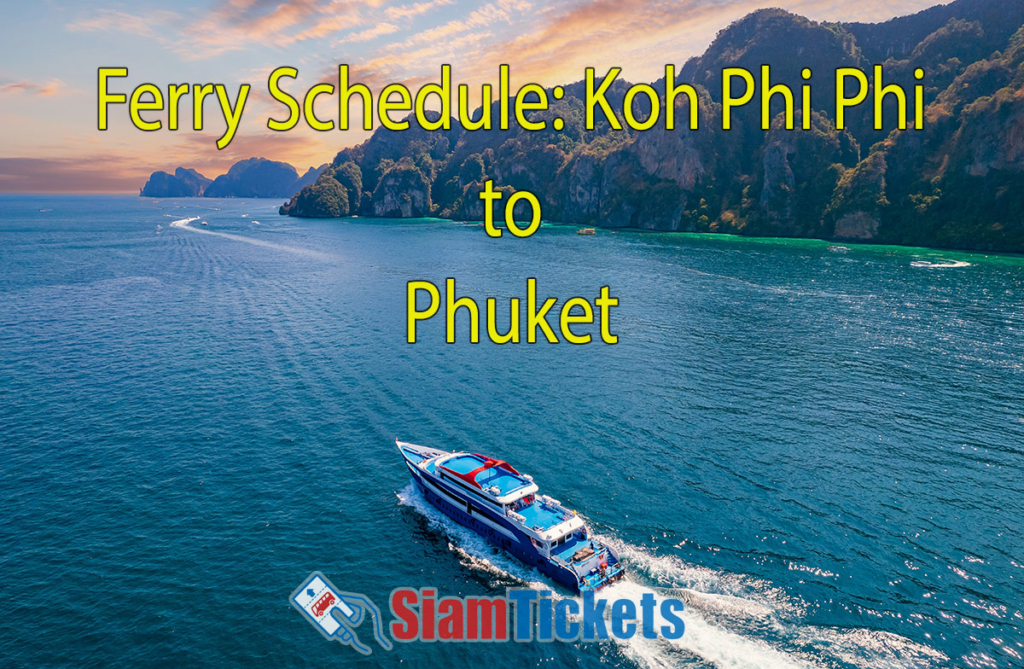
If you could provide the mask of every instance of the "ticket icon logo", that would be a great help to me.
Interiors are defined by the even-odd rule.
[[[386,650],[392,649],[391,640],[385,635],[380,609],[364,594],[339,591],[321,572],[314,572],[291,594],[290,601],[301,614],[328,639],[334,639],[351,647],[363,655],[368,655],[372,652],[370,647],[360,641],[355,631],[368,613],[372,619],[374,637],[379,645]]]

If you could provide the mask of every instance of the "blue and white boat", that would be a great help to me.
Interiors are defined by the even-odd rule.
[[[595,540],[581,518],[556,500],[540,494],[531,476],[520,473],[506,462],[475,453],[442,451],[395,440],[417,486],[427,500],[447,515],[548,577],[574,591],[596,590],[623,577],[624,567],[613,549]]]

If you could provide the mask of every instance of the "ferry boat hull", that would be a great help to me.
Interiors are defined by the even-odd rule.
[[[396,441],[412,478],[424,498],[443,513],[540,573],[572,591],[595,590],[623,578],[624,568],[614,550],[588,537],[586,526],[571,512],[572,516],[554,525],[546,533],[540,526],[530,527],[522,515],[502,511],[499,505],[489,503],[486,497],[460,484],[455,477],[441,475],[438,471],[443,465],[430,468],[430,464],[457,456],[485,458],[476,454],[458,454]],[[550,511],[552,506],[566,512],[554,499],[538,496],[542,510]],[[561,544],[545,540],[568,530],[573,536]]]

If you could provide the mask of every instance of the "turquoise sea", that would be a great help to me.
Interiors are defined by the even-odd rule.
[[[489,239],[477,225],[428,220],[297,220],[276,215],[277,201],[153,200],[124,196],[0,196],[0,665],[7,667],[505,666],[520,667],[1021,667],[1024,659],[1024,259],[919,249],[855,246],[843,253],[822,242],[600,231],[591,238],[570,228],[546,227],[531,239]],[[542,489],[580,512],[629,562],[630,580],[607,591],[610,597],[655,590],[685,599],[687,632],[680,642],[481,644],[409,644],[365,658],[320,636],[290,605],[287,598],[313,569],[383,605],[397,586],[437,586],[443,594],[498,594],[541,578],[429,509],[413,491],[394,445],[395,437],[428,446],[483,451],[534,475]],[[591,296],[605,283],[621,301],[613,317],[616,346],[444,344],[443,323],[427,323],[416,346],[405,344],[405,282],[449,278],[474,297],[523,297],[528,276],[549,296]],[[170,226],[195,215],[209,225]]]

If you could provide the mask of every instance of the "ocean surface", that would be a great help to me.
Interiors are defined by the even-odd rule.
[[[834,250],[821,242],[599,231],[593,238],[549,226],[530,239],[489,239],[478,225],[431,220],[301,220],[277,216],[277,202],[96,196],[0,196],[0,665],[7,667],[341,667],[354,666],[601,667],[1021,667],[1024,644],[1024,258],[871,246]],[[395,438],[435,447],[476,450],[506,459],[591,522],[599,535],[619,548],[630,568],[630,580],[605,591],[610,598],[652,591],[685,599],[687,633],[679,642],[409,644],[365,658],[319,635],[287,601],[313,569],[385,606],[397,586],[437,586],[443,594],[502,595],[507,587],[543,583],[543,578],[446,520],[415,494],[394,445]],[[417,345],[405,344],[405,283],[415,278],[441,282],[455,276],[460,294],[498,297],[503,313],[534,276],[543,295],[595,297],[604,284],[622,301],[611,317],[619,345],[471,345],[463,319],[459,344],[446,346],[440,318],[421,326]]]

